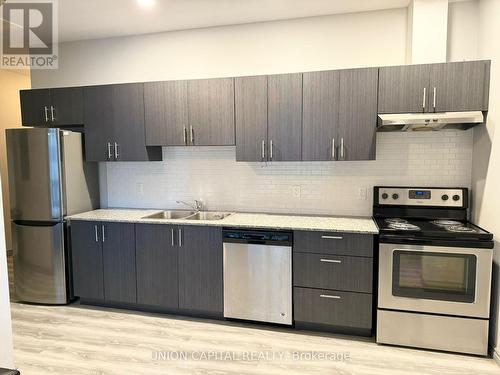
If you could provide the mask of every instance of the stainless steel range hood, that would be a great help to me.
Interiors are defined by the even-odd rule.
[[[454,129],[465,130],[473,126],[484,123],[483,113],[480,111],[470,111],[466,112],[455,112],[433,113],[388,114],[378,114],[377,131],[434,131],[446,129]]]

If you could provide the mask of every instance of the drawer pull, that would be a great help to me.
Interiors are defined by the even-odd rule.
[[[322,235],[321,238],[324,239],[330,239],[341,240],[344,238],[341,236],[334,236]]]
[[[322,262],[333,263],[337,263],[339,264],[343,262],[340,260],[323,259],[322,259],[319,260]]]
[[[329,295],[321,294],[320,297],[322,298],[337,299],[341,299],[341,297],[336,295]]]

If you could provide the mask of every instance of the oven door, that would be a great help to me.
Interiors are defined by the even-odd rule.
[[[381,243],[379,249],[379,276],[378,307],[388,309],[485,318],[489,318],[492,263],[492,251],[484,249],[462,248],[416,245],[402,245]]]

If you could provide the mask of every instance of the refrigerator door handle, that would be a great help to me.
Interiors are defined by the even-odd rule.
[[[105,226],[103,223],[101,227],[102,229],[102,242],[104,243],[106,238],[105,235]]]

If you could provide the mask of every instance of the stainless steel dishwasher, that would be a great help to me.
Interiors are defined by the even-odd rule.
[[[224,229],[223,233],[224,275],[224,316],[230,318],[284,324],[292,325],[292,233],[288,232],[250,230],[232,229]]]

